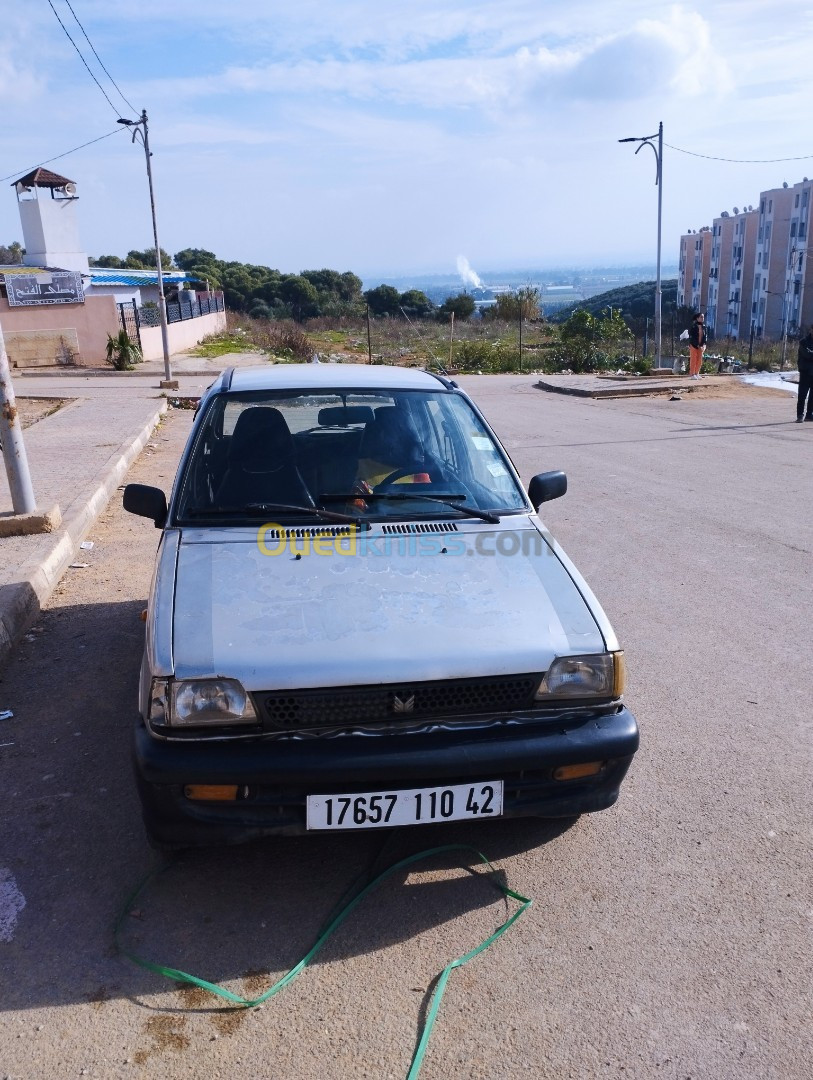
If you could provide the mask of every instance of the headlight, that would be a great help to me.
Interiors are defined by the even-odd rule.
[[[625,669],[623,652],[593,655],[561,657],[554,660],[539,687],[535,696],[538,701],[556,697],[582,698],[589,697],[620,698],[623,693],[625,681]]]
[[[151,687],[149,718],[152,723],[173,726],[192,726],[257,723],[257,717],[250,698],[238,680],[228,679],[170,680],[155,679]]]

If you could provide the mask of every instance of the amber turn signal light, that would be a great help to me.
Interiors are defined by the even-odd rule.
[[[236,801],[238,794],[238,785],[193,785],[185,785],[184,792],[186,798],[195,801]]]
[[[563,781],[577,779],[595,775],[599,773],[604,766],[604,762],[598,761],[571,765],[561,766],[557,768],[553,771],[553,778],[559,781]]]

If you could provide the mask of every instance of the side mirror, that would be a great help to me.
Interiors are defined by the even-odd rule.
[[[167,502],[165,494],[160,488],[139,484],[129,484],[124,488],[123,499],[124,509],[136,515],[145,517],[152,520],[157,528],[163,528],[167,517]]]
[[[530,501],[536,510],[543,503],[563,496],[567,490],[567,478],[565,473],[561,471],[550,471],[533,476],[529,483],[528,490]]]

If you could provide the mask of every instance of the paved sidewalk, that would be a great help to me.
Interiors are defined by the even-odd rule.
[[[239,367],[263,365],[269,362],[268,354],[258,351],[247,351],[224,354],[213,359],[181,353],[171,356],[171,371],[173,378],[186,377],[204,377],[212,381],[226,367]],[[164,379],[165,373],[163,360],[142,361],[133,371],[116,372],[109,366],[94,368],[61,367],[57,368],[31,368],[12,372],[15,379],[21,376],[26,380],[23,384],[26,393],[29,379],[54,378],[62,379],[110,377],[121,380],[141,379],[148,376],[157,380]]]
[[[79,545],[122,482],[130,465],[144,447],[172,397],[199,397],[225,367],[264,364],[265,354],[244,352],[208,359],[179,354],[172,358],[173,375],[179,378],[179,391],[166,393],[158,385],[164,374],[163,362],[146,362],[131,372],[119,373],[106,369],[36,369],[12,374],[18,404],[25,398],[65,399],[61,409],[25,429],[24,440],[38,509],[44,512],[57,502],[62,514],[62,528],[50,534],[0,538],[0,668],[13,646],[38,617],[41,608],[72,561],[78,561]],[[13,509],[4,466],[0,465],[0,514],[11,514]]]
[[[10,650],[32,623],[78,550],[81,541],[105,507],[132,463],[148,440],[167,405],[151,378],[125,388],[114,379],[40,377],[35,380],[14,380],[19,404],[26,397],[66,398],[66,403],[55,413],[25,429],[24,441],[39,510],[44,511],[57,502],[62,513],[62,527],[50,534],[0,538],[0,666]],[[12,503],[4,467],[0,467],[0,513],[12,514]]]

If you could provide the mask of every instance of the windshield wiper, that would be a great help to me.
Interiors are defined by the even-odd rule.
[[[323,520],[330,520],[345,524],[350,524],[362,529],[367,529],[371,526],[365,519],[313,507],[279,503],[253,502],[240,507],[231,507],[215,506],[206,508],[202,507],[195,507],[187,511],[188,515],[196,517],[218,516],[266,516],[272,513],[302,513],[317,517]]]
[[[464,502],[458,505],[459,500],[466,500],[466,495],[450,494],[440,497],[408,492],[400,493],[368,493],[362,494],[357,492],[346,494],[320,494],[319,501],[385,500],[392,501],[421,501],[439,504],[450,508],[465,516],[475,517],[492,524],[500,523],[501,518],[492,512],[480,510]]]

